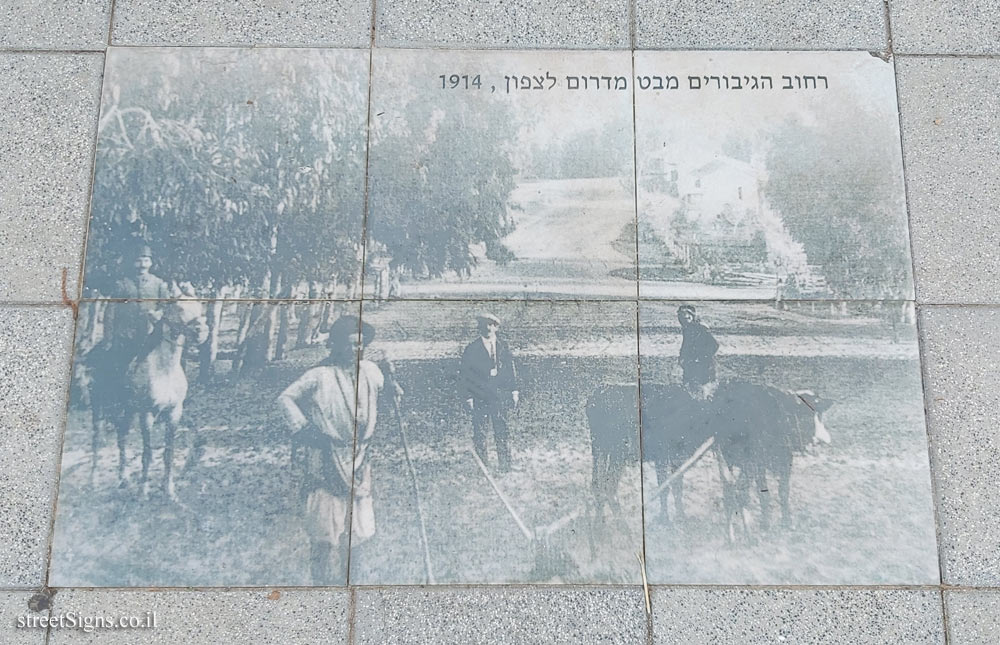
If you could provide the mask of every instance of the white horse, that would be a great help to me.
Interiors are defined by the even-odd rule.
[[[189,337],[200,345],[207,339],[208,331],[203,304],[193,299],[183,298],[165,303],[160,319],[154,323],[152,331],[138,355],[129,367],[126,380],[130,398],[128,412],[118,425],[119,479],[124,483],[124,467],[126,462],[125,439],[137,416],[143,440],[141,483],[144,493],[149,493],[148,471],[152,460],[151,432],[156,422],[162,420],[165,424],[163,455],[164,476],[163,491],[170,499],[175,500],[172,466],[175,435],[181,419],[188,388],[188,381],[183,368],[182,359],[185,342]]]

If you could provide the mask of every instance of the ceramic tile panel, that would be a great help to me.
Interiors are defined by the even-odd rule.
[[[937,584],[939,576],[919,359],[912,304],[786,302],[781,304],[723,303],[643,303],[639,311],[646,557],[650,583],[816,585]]]
[[[865,52],[636,52],[636,127],[638,182],[638,256],[642,298],[789,300],[793,299],[913,299],[913,292],[893,65]]]
[[[633,182],[631,62],[629,52],[486,52],[407,50],[376,50],[373,54],[369,210],[367,234],[365,297],[380,300],[397,298],[574,299],[635,298],[635,220]]]
[[[639,583],[640,577],[641,526],[634,303],[476,302],[391,302],[380,305],[365,301],[363,319],[375,336],[365,355],[374,361],[390,360],[402,394],[398,411],[388,410],[385,429],[358,441],[359,456],[368,463],[355,480],[354,533],[351,556],[352,585],[481,583]],[[591,446],[595,438],[613,458],[593,460]]]
[[[350,495],[359,303],[330,301],[305,304],[272,304],[181,299],[176,301],[84,302],[78,323],[73,386],[65,435],[49,585],[86,587],[175,586],[343,585],[346,581],[347,537],[321,554],[310,550],[310,534],[350,525],[345,506],[323,506],[327,523],[305,512],[307,499],[319,482]],[[319,410],[304,403],[316,399],[324,404]]]
[[[208,298],[348,298],[360,294],[367,106],[368,53],[350,50],[252,49],[127,49],[110,49],[102,105],[84,287],[86,298],[168,298],[177,293]]]

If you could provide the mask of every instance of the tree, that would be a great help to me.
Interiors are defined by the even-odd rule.
[[[897,145],[886,133],[872,130],[877,119],[867,118],[864,113],[853,112],[849,114],[833,115],[812,127],[793,120],[786,121],[773,135],[773,145],[767,157],[768,177],[764,193],[770,205],[778,212],[791,235],[803,245],[810,265],[819,265],[834,295],[882,296],[886,285],[896,285],[889,297],[902,297],[907,274],[907,241],[900,181],[901,171]]]
[[[516,171],[511,161],[512,145],[516,140],[517,128],[507,106],[502,101],[470,100],[437,103],[425,100],[408,100],[400,109],[400,119],[394,125],[377,128],[373,133],[371,193],[368,225],[369,237],[385,247],[395,266],[404,267],[413,274],[440,276],[451,270],[464,275],[473,269],[476,261],[469,245],[485,243],[487,258],[502,263],[514,258],[500,240],[513,230],[514,223],[508,208],[508,200],[515,186]]]

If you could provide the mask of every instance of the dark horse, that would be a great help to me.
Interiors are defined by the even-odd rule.
[[[666,384],[643,385],[641,398],[642,440],[642,460],[654,462],[658,481],[665,482],[711,439],[723,484],[723,498],[728,524],[749,501],[749,486],[756,485],[760,494],[761,524],[766,527],[770,519],[766,477],[769,472],[777,481],[783,520],[789,518],[789,491],[793,454],[815,440],[830,442],[820,417],[830,404],[809,391],[787,392],[769,386],[737,381],[722,382],[711,399],[703,400],[692,397],[682,386]],[[593,465],[592,486],[596,502],[616,508],[615,494],[625,463],[635,456],[638,390],[635,384],[599,386],[587,401],[586,412],[591,433]],[[667,491],[672,493],[676,516],[683,519],[683,473],[678,473],[662,493],[661,502],[664,517],[668,517]]]

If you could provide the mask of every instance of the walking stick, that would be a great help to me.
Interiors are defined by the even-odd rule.
[[[419,489],[414,467],[411,459],[405,427],[403,423],[398,397],[393,396],[393,406],[403,448],[405,459],[409,473],[415,500],[415,506],[418,519],[428,584],[436,584],[433,573],[429,550],[429,546],[424,518],[422,511]]]

